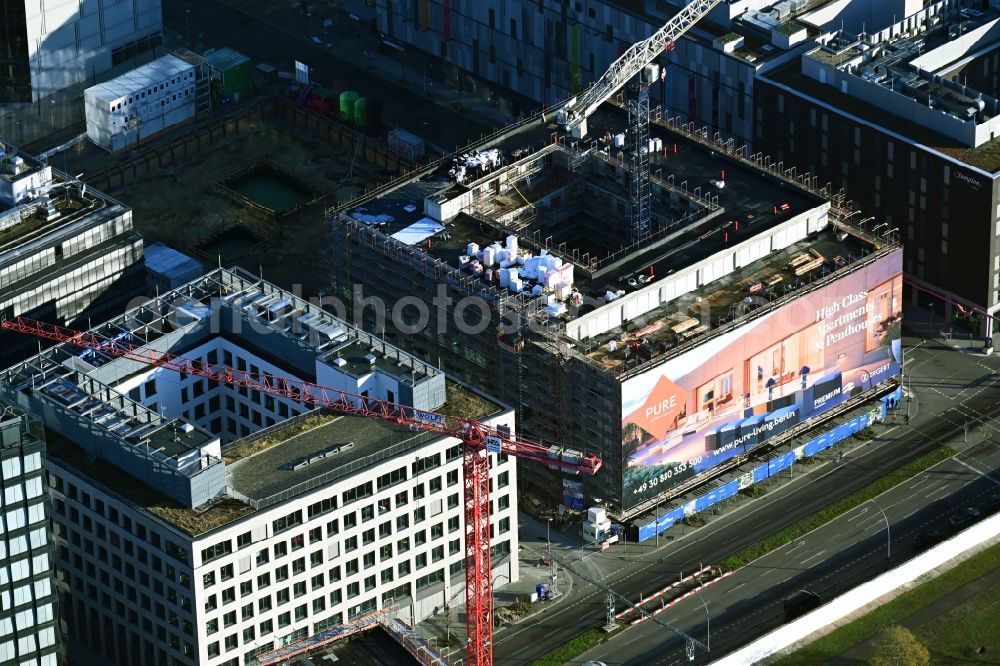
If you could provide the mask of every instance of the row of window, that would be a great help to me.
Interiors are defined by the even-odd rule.
[[[177,85],[179,80],[183,84],[184,81],[190,81],[194,79],[194,71],[189,71],[177,76],[173,77],[170,82],[163,82],[153,86],[145,90],[135,92],[127,98],[109,104],[109,111],[121,111],[123,106],[127,109],[133,103],[145,99],[147,95],[151,96],[155,93],[164,91],[169,86]],[[193,89],[193,85],[185,89]]]

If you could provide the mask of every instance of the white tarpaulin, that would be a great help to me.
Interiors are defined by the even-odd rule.
[[[430,218],[426,217],[392,235],[392,238],[409,245],[413,245],[430,237],[444,229],[444,225]]]

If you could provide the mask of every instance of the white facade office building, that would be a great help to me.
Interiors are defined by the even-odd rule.
[[[196,112],[196,92],[197,74],[195,66],[174,55],[167,55],[108,81],[88,88],[84,94],[88,138],[96,144],[108,150],[119,150],[157,132],[193,117]]]
[[[395,607],[402,620],[418,621],[446,604],[464,602],[462,451],[460,441],[369,419],[311,410],[286,397],[68,347],[57,346],[2,373],[0,392],[45,420],[49,432],[49,472],[58,545],[57,564],[68,588],[63,610],[70,650],[89,664],[197,664],[234,666],[253,662],[254,657],[377,609]],[[514,427],[514,413],[448,381],[441,372],[255,277],[219,269],[95,329],[105,336],[247,371],[337,385],[354,393],[448,413],[460,409],[491,424]],[[494,573],[517,581],[516,468],[514,460],[493,456],[492,524]]]

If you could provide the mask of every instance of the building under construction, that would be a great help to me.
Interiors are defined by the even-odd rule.
[[[145,294],[145,281],[142,237],[133,229],[132,210],[127,206],[8,144],[0,143],[0,312],[7,317],[23,315],[56,323],[69,324],[94,318],[97,322],[123,310],[131,299]],[[37,349],[38,342],[31,338],[0,332],[0,364],[4,367]]]
[[[811,179],[733,144],[670,121],[654,119],[646,155],[651,160],[652,184],[645,202],[653,210],[648,231],[633,242],[623,114],[608,107],[590,117],[592,141],[569,143],[527,131],[423,171],[374,197],[329,211],[336,291],[364,326],[518,408],[524,430],[603,457],[604,467],[594,479],[553,481],[546,470],[525,470],[522,485],[574,509],[603,501],[619,518],[634,515],[653,502],[681,494],[740,461],[809,426],[811,417],[870,390],[899,373],[900,253],[890,233],[878,238],[850,226],[849,206]]]

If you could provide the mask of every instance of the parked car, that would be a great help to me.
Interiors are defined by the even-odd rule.
[[[967,507],[959,512],[952,515],[949,520],[952,527],[957,528],[965,527],[979,518],[981,514],[977,508],[973,507]]]

